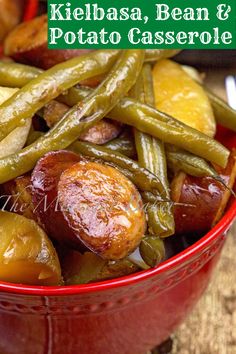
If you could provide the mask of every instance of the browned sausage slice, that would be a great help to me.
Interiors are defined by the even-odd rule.
[[[176,232],[178,234],[191,234],[189,233],[202,234],[211,229],[219,220],[222,216],[231,194],[229,190],[224,187],[223,184],[210,177],[199,178],[190,176],[180,172],[174,179],[171,186],[172,196],[172,201],[187,204],[190,206],[175,206],[174,212],[175,216]],[[227,167],[224,169],[215,166],[218,173],[228,187],[233,189],[236,177],[236,149],[231,153]]]
[[[74,240],[75,236],[72,230],[68,226],[61,212],[58,204],[57,189],[58,182],[63,171],[74,164],[81,160],[80,156],[71,152],[62,150],[62,151],[49,152],[39,160],[32,173],[31,179],[32,187],[32,200],[34,207],[34,212],[40,220],[49,236],[61,242],[67,241],[68,244],[72,244],[74,246]]]
[[[47,69],[57,64],[65,61],[74,57],[79,56],[88,52],[92,50],[81,49],[67,50],[49,50],[47,42],[47,15],[42,15],[28,22],[22,23],[15,28],[7,37],[4,44],[4,55],[12,57],[19,62],[32,65],[39,67],[43,69]]]

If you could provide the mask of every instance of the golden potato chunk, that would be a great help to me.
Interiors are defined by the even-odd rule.
[[[16,214],[3,211],[0,211],[0,280],[3,281],[36,285],[60,285],[61,281],[61,270],[57,254],[50,240],[44,232],[35,222],[24,217]]]
[[[161,111],[170,115],[188,125],[202,132],[211,137],[215,136],[216,129],[216,125],[212,109],[208,98],[203,88],[199,85],[184,71],[180,65],[170,60],[161,60],[154,65],[153,73],[155,100],[156,108]]]

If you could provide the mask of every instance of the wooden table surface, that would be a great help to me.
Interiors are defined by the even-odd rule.
[[[171,354],[236,354],[236,223],[229,234],[228,233],[226,244],[223,250],[220,262],[216,270],[212,281],[206,293],[188,319],[173,336],[173,347]]]
[[[206,293],[188,319],[173,336],[173,346],[171,354],[236,354],[236,222],[227,236],[227,241],[222,254],[220,262],[216,270],[212,281]],[[229,72],[223,71],[216,73],[209,72],[206,77],[208,85],[215,91],[223,97],[225,97],[224,84],[224,79],[227,74],[236,74],[236,69]]]

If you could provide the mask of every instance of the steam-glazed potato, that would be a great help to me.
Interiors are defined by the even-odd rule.
[[[55,249],[45,233],[35,222],[17,214],[1,211],[0,212],[0,281],[38,285],[61,285],[61,271],[59,261]]]
[[[155,98],[156,108],[170,115],[188,125],[212,137],[215,135],[216,129],[216,125],[211,105],[209,100],[203,88],[190,77],[180,65],[170,60],[161,60],[156,63],[153,70],[153,74]]]
[[[192,233],[197,234],[202,234],[212,228],[221,218],[231,195],[230,190],[225,188],[222,183],[210,177],[199,178],[190,176],[182,172],[180,172],[174,179],[171,186],[172,200],[175,202],[186,204],[186,206],[183,205],[175,206],[174,210],[176,230],[176,234],[188,234]],[[236,152],[235,150],[231,153],[227,167],[224,169],[216,167],[217,172],[224,182],[229,188],[233,188],[236,177]]]
[[[80,55],[90,51],[90,50],[81,49],[77,50],[49,50],[47,42],[47,15],[43,15],[27,22],[22,23],[13,30],[8,36],[5,41],[4,46],[4,55],[12,57],[19,62],[28,64],[45,69],[47,69],[59,63],[69,59]]]
[[[77,243],[74,239],[77,241],[77,237],[74,234],[73,230],[70,228],[65,220],[58,204],[57,187],[61,174],[65,169],[81,160],[80,156],[71,152],[62,150],[62,151],[50,152],[40,159],[33,170],[31,178],[32,188],[32,200],[34,207],[34,212],[40,220],[46,231],[49,236],[59,241],[68,243],[78,247]]]
[[[97,163],[88,161],[78,163],[65,170],[61,176],[58,185],[58,198],[61,210],[70,227],[78,238],[78,242],[82,242],[86,247],[105,259],[114,260],[118,260],[123,258],[132,252],[139,244],[144,234],[146,225],[145,219],[145,215],[140,195],[133,184],[124,176],[114,168]]]

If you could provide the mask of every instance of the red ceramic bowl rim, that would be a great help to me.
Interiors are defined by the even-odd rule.
[[[57,286],[53,287],[39,286],[32,286],[17,284],[2,282],[0,282],[0,291],[29,295],[51,296],[74,295],[86,293],[96,292],[133,284],[148,279],[172,269],[182,263],[191,259],[192,256],[203,250],[227,230],[230,226],[236,216],[236,201],[235,199],[229,209],[222,218],[219,223],[197,242],[180,253],[160,264],[158,267],[138,272],[131,275],[110,280],[95,283],[69,286]]]
[[[51,296],[68,295],[96,292],[133,284],[145,280],[172,269],[182,263],[191,259],[192,256],[203,250],[228,229],[236,216],[236,199],[234,201],[219,223],[197,242],[180,253],[160,264],[158,267],[143,271],[127,276],[101,282],[81,285],[48,287],[23,285],[3,282],[0,282],[0,291],[11,293],[27,295]],[[26,21],[36,16],[38,5],[38,0],[27,0],[25,12],[23,19]]]

